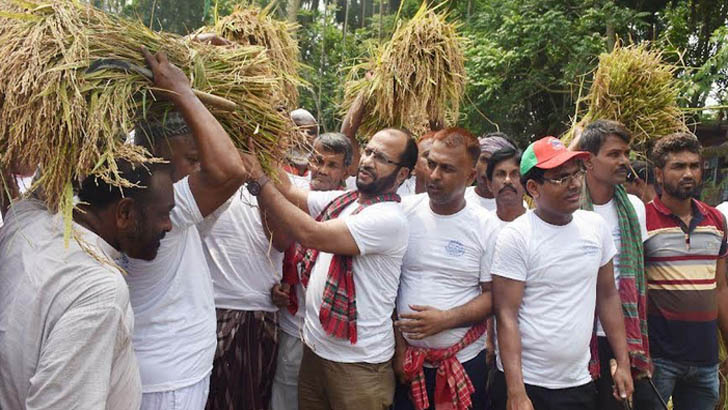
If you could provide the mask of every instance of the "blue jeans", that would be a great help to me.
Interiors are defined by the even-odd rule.
[[[719,398],[719,387],[718,364],[709,366],[692,366],[678,363],[667,359],[653,358],[654,368],[653,381],[662,398],[666,403],[671,396],[673,398],[673,410],[714,410]],[[652,409],[658,410],[663,408],[652,392],[654,405]]]

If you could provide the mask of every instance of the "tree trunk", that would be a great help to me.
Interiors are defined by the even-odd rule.
[[[383,0],[379,0],[379,20],[378,37],[381,42],[382,36],[383,16]]]
[[[349,7],[350,0],[344,0],[345,2],[344,19],[342,31],[342,42],[345,49],[346,47],[346,38],[348,29]]]
[[[609,52],[613,51],[614,47],[615,47],[616,37],[615,29],[612,23],[608,21],[606,29],[606,33],[607,51]]]
[[[295,23],[297,20],[297,15],[300,8],[301,2],[301,0],[288,0],[287,7],[287,21],[291,23]]]
[[[325,37],[328,23],[327,18],[327,7],[326,0],[324,0],[323,22],[322,26],[321,37],[321,52],[318,71],[319,75],[318,91],[317,96],[317,119],[319,123],[325,125],[325,121],[323,121],[323,114],[321,110],[321,97],[323,85],[323,81],[324,71],[326,56]],[[323,132],[326,132],[325,128]]]

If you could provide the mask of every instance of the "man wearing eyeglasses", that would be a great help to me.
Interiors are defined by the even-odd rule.
[[[596,393],[588,368],[595,309],[599,316],[617,361],[614,394],[621,399],[628,399],[633,391],[621,303],[614,283],[612,259],[616,252],[611,233],[604,219],[596,213],[579,210],[584,172],[582,162],[590,157],[586,152],[570,151],[556,138],[546,137],[530,145],[523,154],[520,166],[523,184],[535,203],[535,210],[521,216],[504,227],[498,237],[490,271],[493,277],[493,292],[497,334],[497,372],[493,385],[495,409],[524,410],[583,410],[596,409]]]
[[[287,178],[279,178],[277,187],[268,180],[254,154],[244,156],[248,187],[270,216],[270,221],[285,228],[302,247],[302,283],[306,286],[305,317],[303,328],[304,350],[299,377],[299,409],[382,409],[391,405],[394,393],[394,374],[391,363],[395,346],[392,317],[399,282],[402,260],[407,247],[408,233],[407,220],[400,207],[396,189],[409,175],[417,160],[417,147],[411,136],[405,131],[386,128],[372,136],[361,154],[357,176],[357,190],[343,193],[339,191],[317,192],[302,190],[291,185]]]
[[[643,242],[647,237],[645,206],[639,198],[628,194],[623,186],[628,175],[631,134],[621,123],[609,120],[596,120],[585,127],[576,145],[578,150],[589,152],[590,156],[584,163],[587,169],[582,209],[594,211],[603,217],[609,226],[617,251],[613,261],[615,282],[621,299],[633,375],[640,378],[647,375],[650,366],[646,315],[647,311],[646,286],[644,269]],[[597,319],[596,333],[590,370],[597,381],[599,409],[608,410],[618,410],[624,407],[612,396],[613,384],[609,363],[614,357],[601,322]]]

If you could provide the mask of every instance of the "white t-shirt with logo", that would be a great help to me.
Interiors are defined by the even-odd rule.
[[[189,187],[188,178],[186,177],[174,184],[175,206],[170,215],[173,228],[162,240],[157,256],[152,262],[124,257],[119,263],[128,273],[125,278],[129,287],[131,303],[135,317],[133,344],[139,365],[144,393],[171,391],[192,385],[200,381],[210,373],[217,343],[215,306],[211,279],[197,225],[204,220]]]
[[[407,248],[408,225],[399,203],[389,201],[370,205],[354,216],[350,214],[360,206],[356,201],[345,208],[338,218],[344,220],[361,254],[353,257],[353,266],[357,313],[357,342],[352,345],[348,339],[337,338],[327,335],[318,319],[332,254],[321,252],[312,270],[306,294],[306,311],[303,331],[304,341],[318,356],[328,360],[344,363],[384,363],[392,358],[395,346],[392,319],[400,276],[403,257]],[[310,214],[315,217],[334,199],[341,195],[343,191],[325,191],[308,193],[308,205]]]
[[[523,297],[518,314],[518,321],[522,347],[522,367],[524,383],[551,389],[569,388],[587,384],[592,380],[588,370],[590,355],[590,342],[593,332],[598,270],[612,259],[616,252],[610,230],[603,218],[594,212],[576,210],[571,222],[562,226],[549,224],[530,211],[503,227],[498,237],[492,263],[491,274],[515,280],[525,282]],[[499,350],[497,346],[497,366],[502,372],[503,368]]]
[[[468,203],[463,209],[452,215],[441,215],[434,213],[430,207],[428,194],[424,193],[405,198],[402,203],[403,210],[408,219],[409,229],[408,248],[404,258],[397,302],[397,311],[399,315],[412,312],[410,305],[430,306],[440,310],[448,310],[465,304],[481,295],[481,283],[489,281],[486,241],[501,227],[496,217],[475,204]],[[409,345],[427,348],[447,348],[459,342],[470,328],[460,327],[447,330],[420,340],[411,340],[404,335]],[[485,347],[485,333],[480,339],[463,348],[456,356],[462,364],[476,357]]]
[[[200,234],[203,240],[205,254],[212,278],[216,308],[246,311],[264,311],[273,312],[278,310],[271,298],[271,288],[281,280],[283,253],[276,250],[265,233],[260,212],[256,198],[249,193],[245,187],[241,187],[227,202],[205,218],[199,226]]]
[[[614,199],[613,199],[602,205],[593,204],[593,210],[604,218],[612,234],[617,252],[614,257],[613,263],[614,267],[615,285],[619,290],[619,256],[621,241],[621,235],[619,226],[619,222],[616,205]],[[643,242],[647,239],[646,218],[646,212],[644,204],[638,197],[628,194],[628,197],[635,211],[639,222],[641,237]],[[597,319],[597,336],[606,336],[600,321]]]

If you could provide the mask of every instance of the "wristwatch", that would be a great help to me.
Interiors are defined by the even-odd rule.
[[[259,195],[264,185],[269,182],[269,178],[265,175],[263,175],[256,180],[247,183],[247,189],[251,195],[255,196]]]

